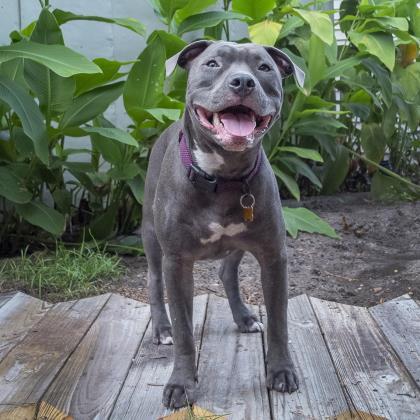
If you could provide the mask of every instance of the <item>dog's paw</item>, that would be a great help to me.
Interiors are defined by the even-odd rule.
[[[172,331],[171,326],[159,327],[158,325],[157,327],[153,327],[153,342],[154,344],[171,345],[173,344]]]
[[[267,375],[267,386],[269,389],[284,393],[285,392],[292,393],[296,391],[299,387],[299,383],[297,375],[292,363],[291,363],[277,369],[272,368],[268,368]]]
[[[163,392],[163,398],[162,402],[165,407],[172,409],[177,409],[188,405],[192,405],[195,401],[195,383],[193,382],[189,383],[189,382],[184,383],[184,381],[177,381],[173,382],[170,380],[166,385]]]
[[[250,313],[249,315],[243,316],[239,322],[237,322],[238,327],[241,333],[249,333],[262,332],[264,329],[263,323],[260,322],[256,316]]]

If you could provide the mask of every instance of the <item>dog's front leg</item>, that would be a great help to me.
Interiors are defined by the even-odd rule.
[[[273,389],[280,392],[295,392],[298,388],[298,380],[294,366],[289,353],[288,344],[287,317],[288,295],[287,260],[285,246],[280,246],[276,254],[269,253],[262,256],[259,260],[261,267],[261,278],[263,291],[267,314],[267,339],[268,343],[267,358],[267,385],[269,389]]]
[[[163,263],[163,269],[168,295],[170,312],[172,323],[174,346],[174,367],[170,378],[164,389],[163,396],[163,404],[167,407],[172,409],[181,407],[194,402],[195,392],[196,371],[195,364],[195,348],[194,344],[192,316],[193,310],[193,261],[186,260],[178,256],[164,256]]]

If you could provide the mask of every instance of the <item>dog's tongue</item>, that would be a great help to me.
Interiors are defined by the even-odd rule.
[[[230,113],[226,113],[220,114],[220,119],[223,124],[225,129],[231,134],[235,136],[241,137],[245,137],[251,134],[254,130],[256,126],[255,120],[249,115],[245,113]]]

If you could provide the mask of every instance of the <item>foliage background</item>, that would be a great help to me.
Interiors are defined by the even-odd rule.
[[[186,40],[202,37],[256,42],[280,47],[293,57],[308,75],[304,88],[299,90],[290,79],[285,81],[286,93],[282,121],[269,135],[264,144],[283,193],[299,200],[302,194],[335,193],[352,178],[356,189],[371,188],[376,197],[386,199],[418,197],[420,139],[418,130],[419,114],[420,64],[416,62],[420,20],[419,12],[413,0],[340,2],[339,10],[328,10],[330,3],[319,1],[303,4],[299,1],[251,0],[216,1],[168,0],[152,0],[151,4],[166,30],[147,31],[142,22],[129,18],[107,18],[74,14],[54,8],[55,4],[43,4],[38,20],[23,29],[11,32],[11,45],[0,47],[0,203],[2,221],[0,228],[1,252],[14,252],[29,241],[47,242],[58,236],[69,242],[77,242],[87,238],[113,242],[114,247],[136,246],[136,238],[126,236],[134,230],[141,218],[142,189],[150,147],[161,131],[182,114],[186,75],[180,68],[167,80],[164,75],[164,61],[186,45]],[[95,57],[93,62],[65,46],[60,26],[100,21],[104,27],[114,25],[146,39],[146,47],[128,62]],[[296,235],[299,228],[335,236],[335,231],[309,211],[288,209],[285,215],[289,233]],[[131,121],[129,125],[117,127],[103,114],[121,96]],[[240,39],[231,28],[234,20],[248,26],[249,35]],[[337,43],[332,18],[337,15],[336,27],[344,33],[344,43]],[[82,147],[74,148],[71,138],[89,138]]]

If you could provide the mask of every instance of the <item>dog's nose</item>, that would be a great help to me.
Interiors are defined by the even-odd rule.
[[[244,73],[237,73],[230,78],[229,85],[230,89],[235,93],[243,97],[248,95],[254,90],[255,86],[255,81],[251,75]]]

